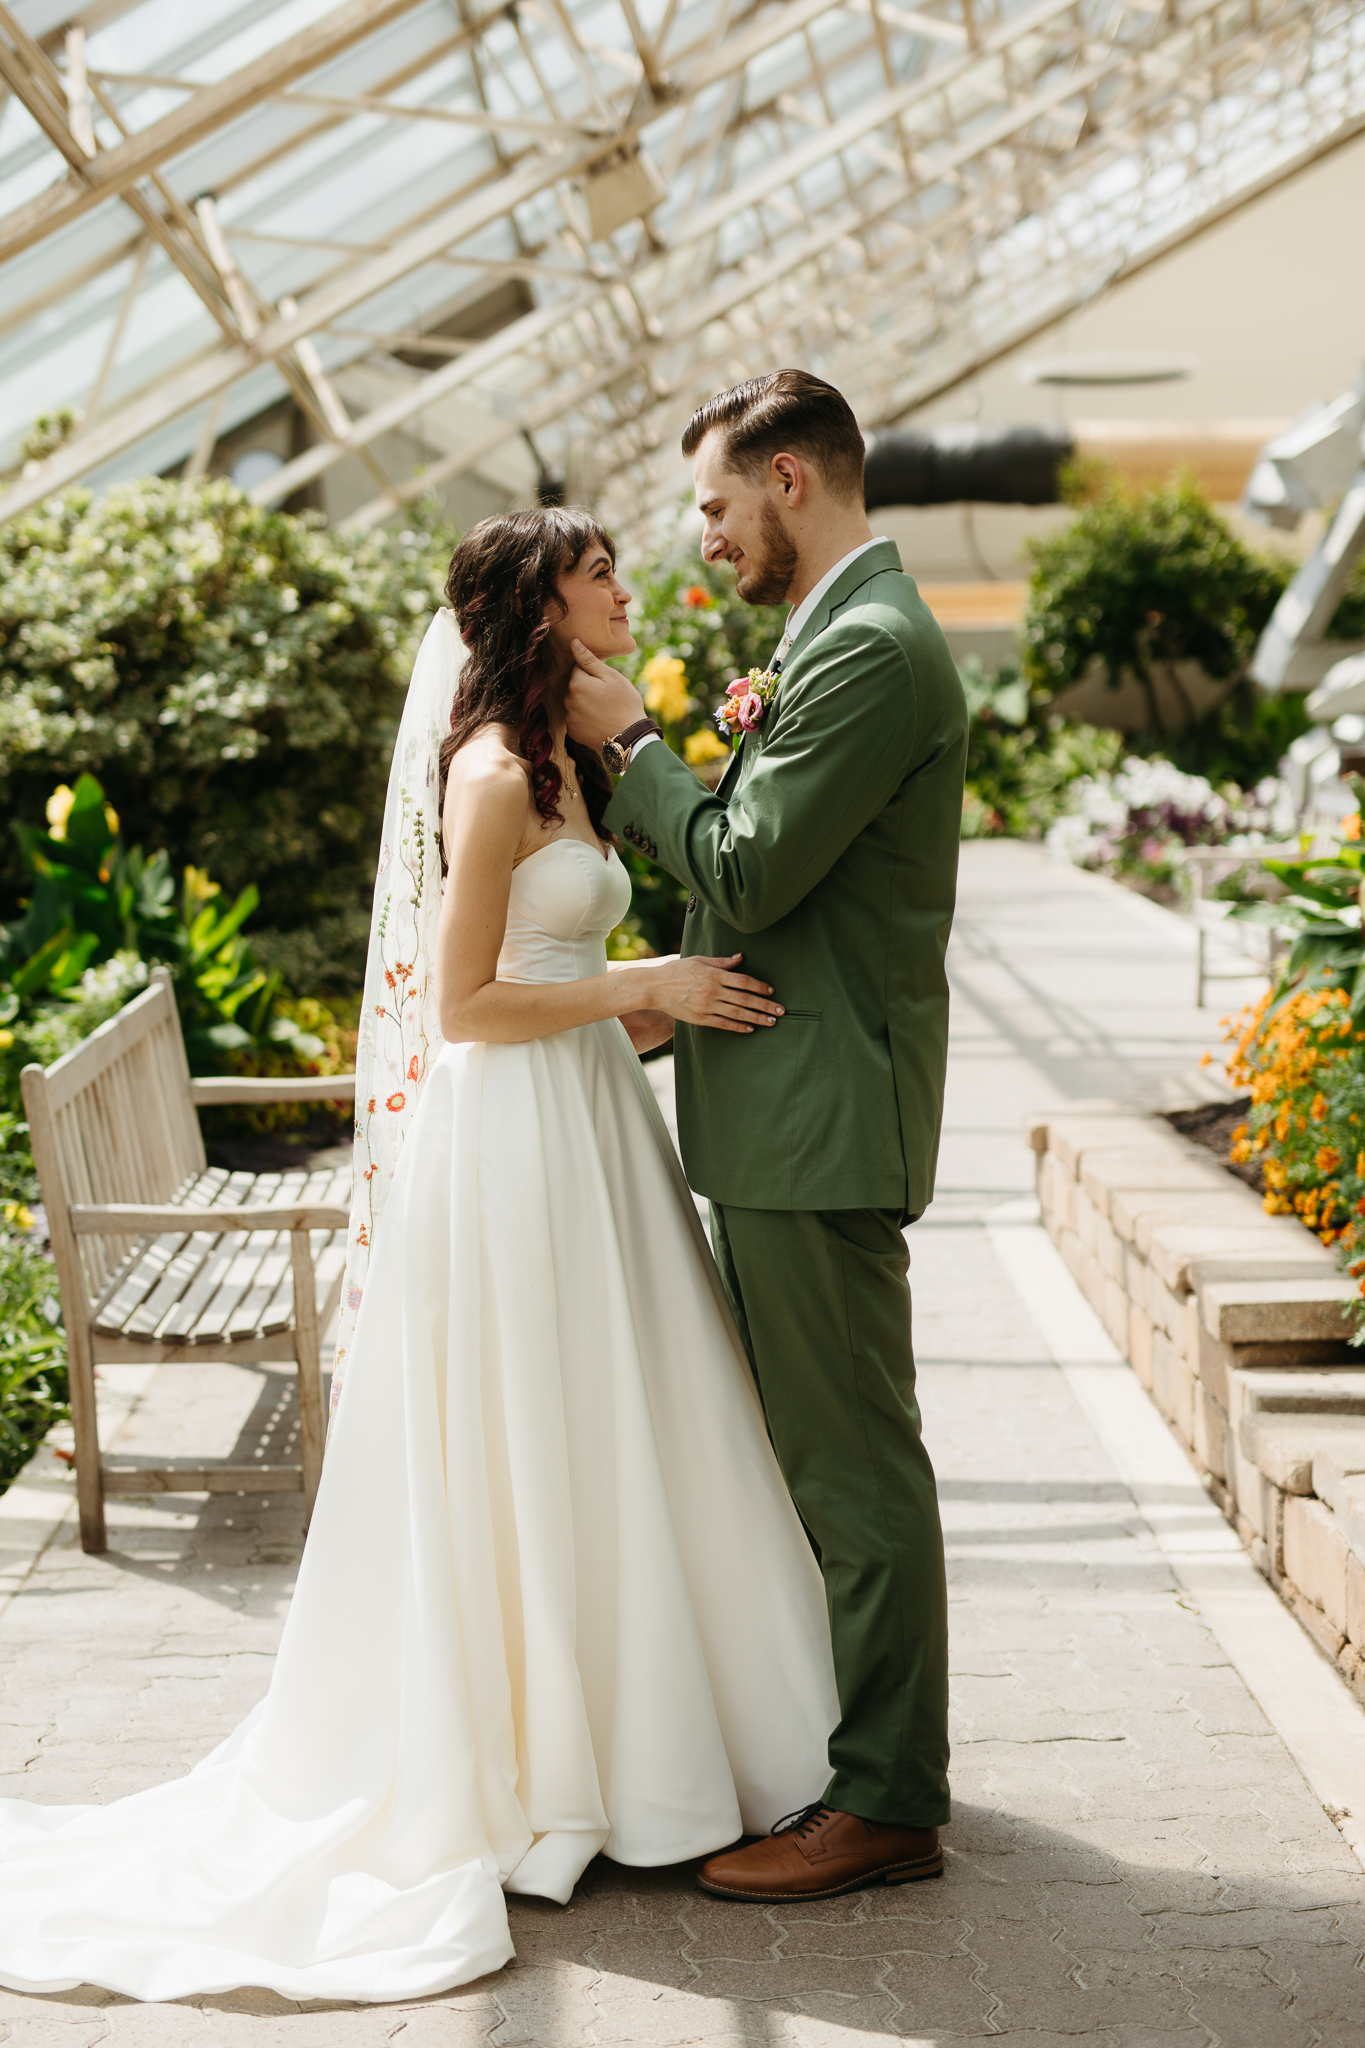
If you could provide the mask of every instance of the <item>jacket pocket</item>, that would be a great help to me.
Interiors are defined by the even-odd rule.
[[[822,1021],[824,1013],[820,1010],[796,1009],[789,1008],[784,1010],[783,1016],[777,1021]]]

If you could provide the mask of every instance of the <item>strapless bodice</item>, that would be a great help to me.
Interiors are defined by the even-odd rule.
[[[561,982],[590,977],[606,971],[605,939],[628,911],[632,891],[628,874],[613,848],[606,860],[585,841],[561,836],[524,860],[513,871],[505,936],[497,966],[498,979],[523,982]]]

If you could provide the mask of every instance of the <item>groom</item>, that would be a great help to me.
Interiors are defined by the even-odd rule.
[[[579,645],[568,697],[568,731],[624,770],[605,822],[690,888],[683,954],[744,955],[745,970],[772,984],[785,1014],[747,1045],[742,1034],[677,1026],[676,1063],[679,1136],[689,1182],[709,1199],[715,1255],[758,1385],[777,1457],[824,1571],[840,1707],[824,1798],[769,1838],[709,1859],[698,1881],[721,1897],[765,1901],[815,1897],[941,1872],[937,1827],[949,1818],[946,1593],[935,1478],[919,1432],[904,1228],[931,1200],[944,1088],[948,1008],[944,958],[954,906],[967,725],[963,691],[944,640],[889,541],[873,539],[864,509],[864,442],[848,404],[835,388],[800,370],[782,370],[721,393],[697,409],[686,431],[708,562],[730,561],[747,602],[793,606],[771,666],[779,679],[714,794],[646,726],[635,688]]]

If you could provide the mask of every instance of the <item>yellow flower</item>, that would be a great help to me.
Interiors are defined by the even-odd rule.
[[[33,1214],[23,1202],[9,1201],[4,1204],[4,1222],[16,1225],[20,1230],[27,1231],[32,1229],[35,1221]]]
[[[682,720],[693,705],[687,693],[684,662],[679,657],[659,654],[651,658],[642,669],[641,678],[645,685],[644,701],[647,709],[658,716],[666,723],[676,723]]]
[[[4,1050],[12,1047],[14,1040],[14,1034],[10,1031],[6,1029],[0,1029],[0,1050]]]
[[[684,744],[684,757],[690,766],[697,768],[712,760],[728,757],[731,751],[717,732],[708,727],[703,727],[688,736]]]
[[[50,835],[54,840],[63,841],[66,836],[67,820],[74,803],[74,790],[63,783],[54,790],[46,805],[46,815],[49,826]]]
[[[50,836],[57,841],[64,841],[67,836],[67,823],[74,804],[74,790],[64,783],[54,790],[46,805],[46,814]],[[119,816],[113,806],[106,801],[104,805],[104,815],[111,835],[117,835],[120,828]],[[107,879],[107,875],[102,874],[101,879]]]
[[[200,869],[188,864],[184,872],[185,891],[188,898],[194,906],[199,907],[221,892],[220,886],[210,880],[207,870]]]

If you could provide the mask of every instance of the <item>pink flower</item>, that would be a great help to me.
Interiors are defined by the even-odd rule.
[[[750,694],[751,690],[750,678],[746,675],[734,678],[727,686],[726,693],[727,697],[741,697]]]
[[[751,691],[743,698],[739,708],[739,722],[744,731],[749,732],[757,728],[764,715],[765,707],[763,699]]]

